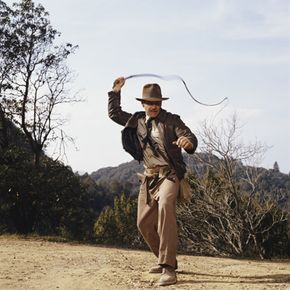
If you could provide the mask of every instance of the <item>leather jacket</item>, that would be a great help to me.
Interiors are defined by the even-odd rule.
[[[179,138],[177,137],[186,136],[193,145],[193,149],[189,150],[184,149],[187,153],[192,154],[194,153],[197,147],[198,142],[196,137],[180,118],[178,115],[170,113],[162,109],[158,115],[155,119],[155,121],[161,124],[160,129],[160,137],[163,141],[165,150],[169,158],[171,164],[169,164],[176,172],[177,177],[181,180],[183,178],[186,171],[186,166],[183,160],[181,148],[172,143],[175,141]],[[145,112],[143,111],[137,112],[133,114],[123,111],[121,107],[121,97],[120,93],[116,93],[112,91],[108,93],[109,98],[108,103],[108,112],[110,119],[119,124],[123,126],[128,127],[137,128],[137,134],[140,140],[144,139],[147,133],[143,126],[140,126],[140,122],[145,120]]]

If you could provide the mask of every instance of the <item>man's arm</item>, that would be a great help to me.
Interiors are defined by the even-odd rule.
[[[178,138],[177,140],[172,143],[175,144],[179,147],[184,149],[187,153],[192,154],[194,153],[197,147],[198,143],[198,141],[196,137],[191,131],[184,123],[179,117],[178,117],[176,121],[175,132]]]
[[[114,82],[112,90],[108,94],[109,97],[108,102],[108,112],[109,118],[113,120],[115,122],[123,126],[124,126],[132,115],[132,114],[129,113],[122,110],[121,105],[121,89],[125,83],[125,79],[122,77],[118,78]]]

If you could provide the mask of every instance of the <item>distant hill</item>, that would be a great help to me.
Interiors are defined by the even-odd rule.
[[[137,175],[137,172],[143,173],[143,164],[133,160],[132,161],[124,163],[114,167],[105,167],[91,173],[90,177],[98,184],[109,188],[113,185],[114,188],[117,184],[121,189],[127,188],[131,195],[137,194],[139,186]],[[290,192],[290,176],[273,169],[267,169],[261,167],[255,168],[260,174],[258,185],[258,189],[267,192],[277,195],[286,195],[282,203],[287,203]],[[198,157],[201,157],[206,160],[210,159],[217,162],[220,160],[216,156],[203,153],[195,153],[194,155],[184,154],[183,158],[187,166],[188,170],[193,172],[199,176],[201,176],[206,173],[208,166],[200,161]],[[245,178],[245,167],[240,161],[238,164],[238,174],[241,178]]]
[[[138,183],[137,177],[136,175],[138,172],[141,173],[144,171],[142,161],[140,164],[138,161],[132,160],[132,161],[124,163],[114,167],[105,167],[91,173],[90,177],[98,183],[110,182],[114,181],[123,182],[125,181],[133,184]],[[207,167],[198,160],[197,155],[203,155],[203,157],[208,155],[201,153],[197,153],[193,155],[186,154],[185,153],[183,157],[188,169],[203,175]],[[217,161],[218,161],[218,157],[214,157]]]
[[[122,182],[126,181],[136,185],[138,182],[136,174],[144,172],[143,164],[141,161],[140,165],[138,161],[132,160],[132,161],[124,163],[114,167],[105,167],[91,173],[90,177],[98,183],[105,183],[115,181]],[[193,155],[191,155],[184,153],[183,158],[188,170],[197,173],[200,177],[205,173],[207,169],[207,165],[201,162],[198,157],[202,157],[204,159],[218,162],[219,160],[217,156],[201,153],[196,153]]]
[[[135,182],[137,172],[142,172],[143,170],[143,164],[138,162],[139,161],[132,160],[132,161],[120,164],[120,165],[113,167],[105,167],[93,172],[90,174],[91,178],[97,182],[109,181],[116,180],[122,182],[126,180],[127,181],[133,183]]]

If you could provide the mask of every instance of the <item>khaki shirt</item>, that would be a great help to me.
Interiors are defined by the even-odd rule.
[[[144,167],[147,168],[153,168],[157,166],[164,166],[169,165],[168,157],[166,152],[164,148],[164,142],[160,137],[160,130],[156,124],[155,120],[152,120],[152,124],[151,137],[155,142],[157,142],[159,149],[162,153],[162,155],[158,153],[158,156],[156,156],[148,143],[146,145],[143,152],[144,156],[143,155]],[[148,121],[148,117],[146,117],[146,121]],[[144,121],[144,126],[146,126],[145,122]],[[167,158],[165,160],[164,156],[165,157]]]

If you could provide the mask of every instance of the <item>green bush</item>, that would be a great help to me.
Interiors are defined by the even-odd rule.
[[[107,207],[103,209],[96,222],[94,227],[94,231],[97,244],[98,243],[122,246],[130,247],[135,248],[144,248],[144,243],[141,236],[138,231],[136,224],[137,216],[137,202],[136,198],[126,197],[124,193],[122,193],[119,198],[117,195],[114,199],[114,203],[113,207]]]

